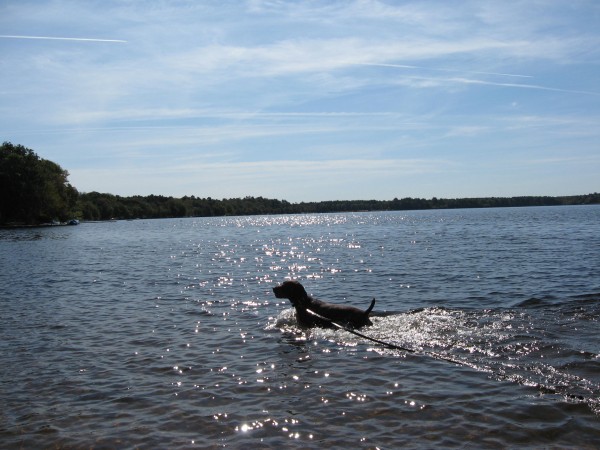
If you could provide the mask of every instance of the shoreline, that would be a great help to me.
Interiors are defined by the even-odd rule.
[[[502,206],[498,205],[488,206],[452,207],[423,208],[409,209],[337,209],[318,211],[311,211],[303,212],[299,211],[289,212],[267,212],[240,214],[199,215],[181,215],[149,217],[138,217],[134,218],[120,217],[108,219],[82,220],[78,219],[73,219],[69,222],[30,224],[18,223],[0,224],[0,230],[5,229],[23,229],[44,228],[76,226],[81,224],[104,223],[123,221],[169,219],[201,218],[222,217],[248,217],[264,215],[272,216],[277,215],[329,214],[383,212],[406,211],[433,211],[469,209],[494,209],[538,207],[591,206],[599,204],[597,203],[573,203],[571,204],[510,205]],[[69,223],[74,220],[78,223]]]

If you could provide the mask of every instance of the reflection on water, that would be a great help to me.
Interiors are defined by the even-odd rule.
[[[593,261],[599,261],[598,208],[539,208],[185,219],[86,224],[58,229],[0,230],[1,368],[0,440],[9,448],[66,447],[237,448],[326,447],[396,448],[405,447],[592,447],[600,445],[599,416],[600,380],[598,322],[600,311],[600,276]],[[344,331],[298,328],[290,302],[273,298],[272,285],[296,277],[318,298],[361,307],[377,297],[372,326],[361,331],[374,338],[418,351],[414,354],[388,349]]]

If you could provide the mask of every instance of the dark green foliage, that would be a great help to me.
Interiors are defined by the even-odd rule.
[[[31,225],[58,220],[64,221],[70,217],[77,200],[78,194],[76,189],[68,183],[68,172],[55,163],[41,158],[32,150],[20,145],[14,145],[5,141],[0,148],[0,224],[14,223]]]
[[[301,213],[313,213],[370,211],[441,209],[462,208],[541,206],[587,204],[600,203],[600,194],[562,197],[521,197],[499,198],[431,199],[407,198],[386,201],[369,200],[335,201],[290,203],[284,200],[266,199],[262,197],[249,197],[217,200],[210,198],[187,197],[177,198],[151,195],[146,197],[124,197],[93,192],[80,195],[79,206],[83,219],[88,220],[151,218],[196,217]]]
[[[94,192],[79,195],[79,209],[84,220],[130,219],[143,218],[205,217],[231,215],[279,214],[294,211],[291,204],[285,201],[251,197],[216,200],[209,197],[205,198],[190,197],[176,198],[152,195],[144,197],[139,196],[125,197]]]

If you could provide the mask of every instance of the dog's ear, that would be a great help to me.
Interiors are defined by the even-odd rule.
[[[307,297],[308,295],[303,285],[296,281],[295,283],[297,291],[304,297]]]

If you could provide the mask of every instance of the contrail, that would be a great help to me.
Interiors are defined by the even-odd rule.
[[[600,92],[576,90],[529,84],[495,82],[457,77],[453,78],[440,78],[416,76],[409,76],[405,79],[412,80],[424,80],[438,82],[443,82],[478,85],[492,86],[527,89],[541,90],[566,93],[592,95],[595,96],[600,96]]]
[[[506,87],[543,90],[549,91],[569,93],[590,95],[599,96],[600,94],[599,92],[566,89],[549,87],[545,86],[528,84],[506,83],[491,82],[480,80],[475,80],[460,78],[451,78],[447,81],[468,84],[476,84]]]
[[[10,35],[0,35],[0,38],[21,39],[27,39],[50,40],[57,40],[76,41],[99,42],[125,43],[128,42],[124,40],[110,39],[83,38],[61,37],[35,36]]]
[[[435,71],[454,72],[471,73],[475,74],[488,75],[501,76],[514,77],[529,78],[533,78],[533,76],[527,75],[514,74],[502,73],[489,72],[454,69],[430,68],[429,67],[408,65],[393,64],[375,63],[355,63],[358,65],[371,66],[386,67],[408,69],[419,69]]]

